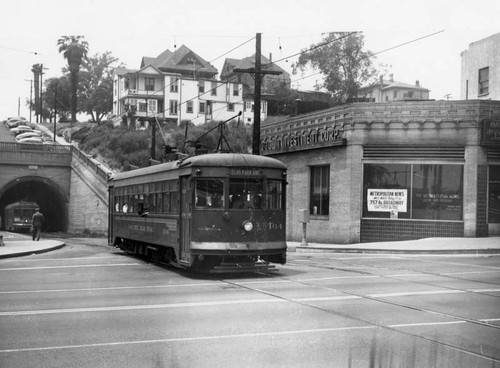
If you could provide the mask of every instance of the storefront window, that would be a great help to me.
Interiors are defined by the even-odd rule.
[[[411,182],[411,165],[407,164],[364,164],[363,217],[389,218],[393,217],[402,218],[410,218],[410,210],[408,198]]]
[[[310,168],[310,214],[314,215],[318,215],[329,216],[329,198],[330,168],[329,164],[324,166],[314,166]]]
[[[412,218],[417,219],[444,220],[462,220],[463,166],[459,165],[413,165],[413,173]]]
[[[431,220],[462,220],[463,206],[463,165],[393,164],[364,164],[363,216],[378,218],[405,218]]]

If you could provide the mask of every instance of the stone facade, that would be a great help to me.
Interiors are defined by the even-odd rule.
[[[493,158],[500,149],[499,129],[495,125],[500,119],[500,101],[428,101],[373,103],[356,103],[291,117],[271,124],[263,123],[261,133],[261,153],[281,160],[288,166],[287,208],[288,240],[301,241],[302,227],[297,220],[298,209],[310,209],[311,219],[308,225],[308,241],[324,243],[348,243],[408,239],[436,236],[486,236],[488,232],[486,195],[488,191],[487,174],[489,168],[496,168],[500,161]],[[457,196],[462,213],[459,219],[445,219],[370,217],[363,208],[366,197],[363,171],[366,164],[438,165],[442,167],[463,168],[461,191]],[[314,215],[311,206],[311,168],[318,165],[329,165],[329,206],[327,215]],[[408,212],[412,199],[408,191]],[[491,127],[487,137],[485,127]]]

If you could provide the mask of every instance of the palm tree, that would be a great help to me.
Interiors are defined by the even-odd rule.
[[[63,54],[64,58],[67,59],[70,73],[71,93],[71,123],[76,123],[77,103],[78,75],[81,63],[86,56],[88,51],[88,42],[84,40],[84,36],[62,36],[57,43],[59,47],[59,52]]]

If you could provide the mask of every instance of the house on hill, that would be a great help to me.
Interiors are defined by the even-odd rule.
[[[179,74],[186,77],[191,77],[195,79],[215,79],[218,72],[218,70],[208,62],[184,45],[181,46],[181,47],[173,52],[167,49],[155,58],[153,57],[143,57],[141,63],[141,69],[148,65],[154,66],[164,73],[172,73]]]
[[[430,90],[421,86],[419,81],[417,80],[414,85],[396,81],[394,81],[393,74],[389,74],[389,79],[384,79],[382,75],[379,80],[371,85],[360,88],[358,92],[358,99],[365,101],[374,102],[408,101],[409,100],[428,100]]]
[[[253,101],[255,92],[254,75],[249,73],[241,73],[241,69],[250,70],[255,68],[256,54],[242,59],[226,58],[221,72],[220,79],[224,81],[241,83],[243,86],[243,96],[246,102],[245,110],[253,111]],[[268,99],[275,94],[276,89],[282,87],[290,88],[291,83],[290,74],[272,62],[272,56],[267,58],[261,54],[261,65],[263,71],[279,72],[281,74],[270,74],[266,75],[262,78],[261,89],[261,120],[265,120],[268,112]],[[245,116],[245,123],[251,123],[252,121],[249,116]]]
[[[139,129],[147,128],[152,120],[157,119],[161,121],[171,121],[179,124],[184,120],[188,120],[197,125],[213,120],[218,121],[228,120],[236,117],[241,110],[244,121],[253,121],[253,113],[249,107],[251,102],[243,99],[243,85],[236,81],[222,81],[216,79],[218,70],[196,53],[184,45],[175,51],[165,50],[156,57],[143,57],[139,69],[115,68],[114,73],[113,100],[113,114],[118,116],[129,125],[134,125]]]

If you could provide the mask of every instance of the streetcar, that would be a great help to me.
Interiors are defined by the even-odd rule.
[[[259,270],[275,270],[273,263],[286,264],[286,216],[285,212],[286,198],[286,166],[279,161],[269,157],[237,153],[210,153],[114,174],[109,181],[109,243],[129,253],[183,268],[212,272],[225,272]]]
[[[19,201],[5,206],[4,213],[5,228],[7,231],[20,232],[26,232],[30,230],[32,223],[32,216],[39,207],[37,203],[33,202],[25,201]]]

